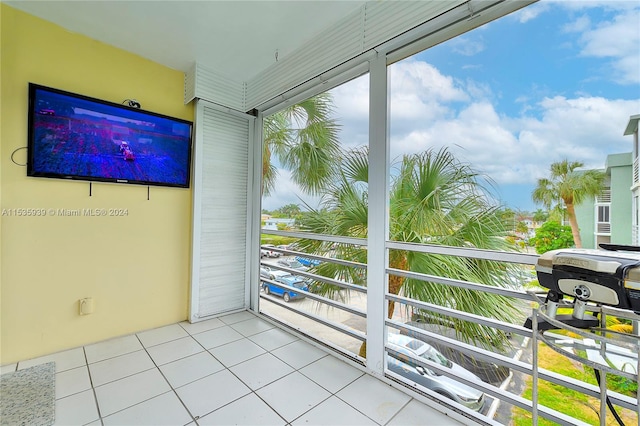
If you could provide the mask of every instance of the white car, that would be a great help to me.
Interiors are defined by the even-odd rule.
[[[295,269],[301,271],[307,271],[309,268],[306,267],[297,260],[293,259],[282,259],[277,262],[278,265],[293,269]]]
[[[275,248],[276,247],[272,244],[266,244],[261,246],[261,254],[262,256],[262,251],[264,251],[266,256],[272,258],[277,258],[281,256],[281,253],[277,251],[271,250],[271,248]]]
[[[268,279],[275,280],[279,278],[291,275],[289,272],[279,270],[270,268],[270,267],[261,264],[260,269],[260,277],[263,278]]]
[[[459,403],[475,411],[479,411],[484,407],[485,397],[483,392],[455,380],[455,379],[415,364],[411,359],[405,356],[388,355],[387,362],[389,370]],[[388,342],[393,349],[402,354],[420,357],[435,363],[466,379],[481,382],[481,379],[469,371],[449,360],[427,343],[403,335],[389,333]]]

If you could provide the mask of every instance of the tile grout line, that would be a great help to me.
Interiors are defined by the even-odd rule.
[[[91,387],[91,390],[93,394],[94,398],[94,402],[96,406],[97,412],[101,425],[104,425],[98,401],[97,396],[94,385],[93,386],[93,381],[85,348],[85,346],[82,346],[83,353],[85,360],[87,370]]]
[[[283,418],[281,414],[259,396],[256,391],[263,388],[276,381],[289,375],[294,373],[294,371],[285,375],[278,379],[255,390],[250,387],[238,377],[231,371],[227,367],[227,371],[231,374],[250,390],[250,392],[235,399],[199,417],[199,419],[209,415],[218,411],[225,407],[226,407],[241,399],[246,397],[251,394],[253,394],[267,405],[268,407],[288,424],[287,420]]]
[[[137,352],[144,351],[152,362],[154,366],[148,369],[140,371],[118,379],[103,384],[98,387],[110,384],[111,383],[131,377],[135,375],[153,370],[155,367],[169,386],[171,390],[159,394],[121,409],[108,415],[107,417],[141,404],[159,396],[163,395],[172,391],[175,393],[175,390],[164,375],[136,333],[131,334],[136,337],[142,348],[134,351],[115,356],[99,361],[93,364],[110,360]],[[193,421],[195,421],[189,410],[185,407],[186,411]],[[95,397],[97,403],[97,395],[95,395],[95,388],[91,382]],[[179,339],[173,339],[163,343],[168,343],[177,340]],[[183,402],[177,394],[178,400],[185,406]],[[104,424],[102,415],[100,415],[100,421]],[[158,346],[157,344],[150,347]],[[87,369],[88,367],[88,359],[87,361]],[[85,359],[86,357],[86,351],[85,353]]]
[[[407,407],[410,403],[410,402],[414,400],[414,399],[412,396],[393,416],[386,422],[385,421],[384,425],[389,425],[389,424],[393,419],[399,415],[401,411]]]
[[[236,366],[265,354],[269,354],[294,370],[270,382],[263,385],[256,389],[253,389],[232,371],[230,368],[223,364],[226,370],[247,387],[251,391],[249,393],[229,402],[202,416],[200,418],[213,413],[247,396],[252,393],[268,407],[288,425],[289,425],[298,418],[302,416],[330,398],[333,394],[327,390],[330,394],[329,396],[301,414],[290,422],[282,416],[283,415],[260,396],[257,391],[264,388],[297,372],[323,389],[326,389],[299,371],[301,369],[295,367],[271,352],[274,350],[278,350],[298,341],[299,339],[293,342],[289,342],[272,350],[267,349],[250,339],[250,337],[272,329],[268,329],[254,334],[250,336],[243,335],[243,338],[236,341],[246,340],[261,347],[265,352],[265,353],[255,356],[234,365]],[[324,356],[306,365],[299,368],[303,368],[323,358]],[[216,347],[226,346],[224,344]],[[209,348],[208,350],[210,354],[211,353]],[[212,353],[211,355],[215,357]]]
[[[170,388],[170,391],[165,393],[172,392],[178,399],[192,420],[197,426],[197,420],[185,404],[178,394],[176,390],[172,385],[164,374],[148,351],[147,348],[136,334],[138,340],[149,357],[157,370],[163,378]],[[192,336],[185,330],[190,337]],[[199,344],[195,338],[194,340]],[[156,395],[155,397],[159,396],[161,395]]]
[[[350,407],[354,410],[361,414],[365,417],[369,419],[379,426],[384,426],[380,423],[379,423],[368,415],[352,405],[348,402],[337,395],[339,392],[343,390],[350,385],[354,383],[361,378],[366,375],[369,375],[366,373],[364,373],[358,377],[347,384],[337,391],[334,395],[335,397]],[[397,412],[401,411],[403,407]],[[396,414],[394,416],[398,414],[396,412]]]
[[[221,370],[199,378],[195,380],[180,387],[186,386],[189,384],[226,370],[235,377],[248,388],[251,392],[246,394],[216,409],[201,416],[194,416],[180,397],[177,392],[177,388],[173,387],[155,361],[148,352],[146,347],[139,338],[136,333],[136,336],[140,342],[143,348],[150,358],[160,373],[176,396],[192,419],[197,425],[199,419],[216,411],[252,393],[253,393],[259,398],[257,394],[238,377],[224,364],[210,352],[210,349],[205,348],[205,346],[194,337],[193,338],[194,334],[198,334],[213,330],[227,326],[234,330],[242,335],[242,338],[227,343],[223,345],[216,346],[211,348],[212,349],[243,340],[247,340],[252,343],[255,344],[262,349],[266,351],[265,353],[271,353],[267,349],[263,348],[259,345],[251,340],[248,336],[243,335],[232,327],[231,324],[224,323],[221,319],[220,321],[223,325],[215,328],[198,333],[191,334],[191,333],[178,323],[177,324],[189,335],[180,338],[191,337],[196,343],[202,347],[203,351],[210,355],[218,362],[223,366],[223,370]],[[183,359],[184,359],[197,354],[193,354],[172,361],[167,364]],[[253,319],[251,318],[246,320],[239,321],[232,324],[235,324]],[[276,414],[282,418],[278,412],[269,406]],[[244,362],[264,354],[260,354],[256,356],[242,362]],[[174,339],[161,344],[163,344],[180,339]],[[154,346],[159,346],[160,344]],[[139,403],[134,405],[141,404]],[[282,419],[286,421],[286,419]]]
[[[207,352],[217,360],[224,368],[226,370],[244,385],[251,391],[244,395],[217,408],[216,409],[201,416],[199,416],[196,420],[194,416],[194,422],[200,419],[217,411],[247,396],[252,393],[266,405],[284,421],[286,425],[290,424],[276,409],[269,404],[262,398],[258,395],[256,391],[263,388],[296,372],[300,371],[280,358],[276,355],[272,353],[272,351],[265,348],[261,346],[249,338],[251,337],[243,335],[241,339],[236,340],[232,342],[226,343],[228,344],[242,340],[246,340],[262,348],[266,352],[253,357],[234,365],[238,365],[262,355],[269,354],[293,369],[290,373],[285,374],[285,375],[254,390],[249,386],[228,367],[218,360],[210,351],[210,349],[205,349],[206,353]],[[287,343],[272,350],[276,350],[284,347],[299,340],[300,339],[296,339],[296,341]],[[252,336],[271,330],[272,329],[267,329],[253,334]],[[234,329],[231,325],[225,323],[221,320],[225,325],[230,327],[240,334],[243,334],[238,331]],[[321,387],[320,385],[306,376],[302,375],[314,383]],[[316,360],[311,363],[307,364],[300,368],[303,368],[319,360]],[[211,349],[227,345],[225,344],[211,348]],[[241,320],[233,324],[236,324],[242,322]],[[243,321],[252,320],[253,318],[248,319]],[[198,343],[204,348],[204,347],[199,341]],[[193,336],[186,330],[188,334],[189,333],[192,338]],[[306,411],[309,411],[315,407],[314,407]],[[200,378],[195,381],[202,379]],[[215,372],[211,374],[216,374]],[[321,357],[320,359],[325,358]],[[327,399],[331,397],[329,396]]]

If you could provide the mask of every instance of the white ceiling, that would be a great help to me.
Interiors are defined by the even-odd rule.
[[[238,82],[247,81],[276,61],[275,55],[276,49],[280,60],[300,46],[362,6],[366,1],[277,1],[271,0],[249,1],[39,1],[22,0],[4,2],[11,6],[75,32],[139,55],[174,69],[186,71],[197,61]]]

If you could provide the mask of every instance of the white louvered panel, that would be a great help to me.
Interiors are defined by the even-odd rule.
[[[467,0],[451,0],[447,1],[432,1],[428,2],[420,1],[392,2],[370,2],[365,5],[365,22],[363,38],[363,43],[364,51],[373,48],[384,42],[393,38],[406,31],[432,19],[437,16],[465,2]]]
[[[325,71],[362,53],[362,17],[363,9],[359,9],[342,20],[335,26],[323,32],[320,37],[315,38],[298,49],[293,53],[258,75],[247,83],[247,98],[246,109],[249,110],[274,97]]]
[[[412,1],[402,2],[370,2],[348,16],[330,29],[323,32],[321,36],[309,42],[288,57],[259,74],[247,84],[245,110],[254,108],[271,99],[338,65],[351,59],[463,3],[466,0],[450,0],[433,2]]]
[[[201,318],[228,311],[245,308],[245,276],[247,251],[247,210],[249,124],[249,119],[204,106],[204,110],[198,116],[203,123],[197,123],[202,133],[202,143],[199,154],[201,158],[201,177],[195,180],[201,185],[197,192],[201,195],[199,226],[193,231],[199,233],[199,255],[198,284],[197,317]],[[196,209],[198,203],[193,203]]]
[[[262,105],[314,78],[366,52],[374,52],[377,47],[394,40],[408,43],[413,40],[400,40],[403,34],[420,29],[422,25],[438,17],[447,17],[440,20],[454,23],[468,15],[478,13],[475,23],[462,21],[450,28],[433,28],[443,35],[435,38],[427,47],[518,9],[535,0],[528,0],[504,3],[497,0],[492,1],[478,0],[471,2],[468,11],[465,5],[469,0],[444,0],[440,1],[417,1],[369,2],[267,69],[261,72],[248,82],[240,83],[218,74],[213,70],[197,64],[193,71],[195,77],[193,95],[186,90],[186,100],[197,98],[208,100],[239,111],[247,111]],[[450,17],[446,13],[454,9],[458,12]],[[186,87],[191,88],[188,81]]]
[[[244,111],[245,87],[244,83],[235,81],[225,76],[219,74],[212,70],[201,65],[197,65],[197,76],[196,95],[199,99],[203,99],[211,101],[221,105],[226,106],[239,111]]]
[[[362,49],[361,39],[363,20],[363,8],[344,18],[336,25],[324,31],[319,35],[298,48],[292,53],[259,74],[248,83],[248,94],[257,90],[263,90],[270,87],[270,82],[280,80],[286,80],[289,76],[303,73],[314,70],[310,64],[315,63],[330,62],[333,57],[360,53]]]
[[[189,71],[188,70],[185,74],[184,100],[185,105],[195,99],[195,88],[196,78],[195,71],[196,65],[194,64]]]
[[[201,64],[197,64],[185,75],[185,104],[196,98],[205,100],[240,111],[245,111],[245,83],[232,80]]]

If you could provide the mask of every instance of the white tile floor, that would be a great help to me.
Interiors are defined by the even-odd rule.
[[[460,425],[456,421],[298,338],[247,312],[242,312],[194,324],[184,322],[1,367],[2,373],[52,361],[56,361],[56,425],[377,425]]]

